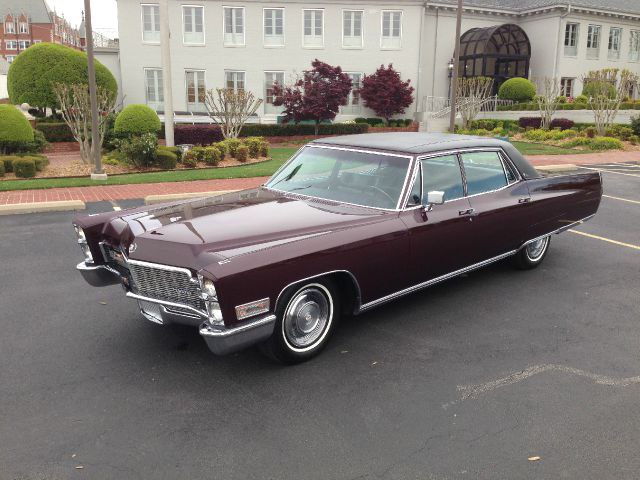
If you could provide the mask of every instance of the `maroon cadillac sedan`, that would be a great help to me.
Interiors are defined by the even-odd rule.
[[[347,136],[313,141],[302,148],[260,188],[212,197],[188,200],[76,218],[73,223],[85,259],[76,267],[89,284],[96,286],[121,284],[127,296],[136,301],[143,317],[159,325],[174,323],[194,325],[214,353],[223,354],[256,344],[272,357],[287,363],[296,363],[313,357],[326,345],[341,315],[362,313],[374,307],[458,275],[509,257],[516,267],[529,270],[541,264],[548,250],[551,237],[595,215],[602,196],[602,181],[598,172],[542,176],[506,141],[457,135],[410,133],[384,133]]]

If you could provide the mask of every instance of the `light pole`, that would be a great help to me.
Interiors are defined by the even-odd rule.
[[[85,29],[88,66],[88,79],[90,99],[91,115],[91,153],[93,157],[94,166],[94,170],[91,175],[91,180],[107,180],[107,174],[102,170],[101,157],[101,153],[99,137],[98,116],[97,98],[94,59],[90,0],[84,0],[85,14]]]
[[[459,69],[460,45],[461,28],[462,12],[463,0],[458,0],[457,5],[456,30],[453,67],[450,91],[450,123],[449,128],[450,132],[455,132],[456,112],[456,98]]]
[[[165,142],[167,146],[174,146],[174,116],[172,86],[171,59],[170,38],[170,31],[168,7],[168,0],[160,0],[159,11],[161,46],[161,51],[163,79],[163,104],[165,127]]]
[[[454,64],[454,60],[452,57],[448,64],[447,69],[448,67],[448,93],[447,98],[450,98],[451,94],[451,89],[452,79]]]

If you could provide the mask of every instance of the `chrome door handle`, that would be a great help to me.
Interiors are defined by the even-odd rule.
[[[528,203],[531,201],[531,197],[522,197],[518,199],[518,202],[519,204]]]
[[[469,209],[465,210],[460,210],[459,212],[459,216],[472,215],[475,211],[474,207]]]

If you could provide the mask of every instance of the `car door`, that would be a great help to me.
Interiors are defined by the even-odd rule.
[[[528,211],[531,204],[528,187],[515,168],[500,149],[459,152],[464,174],[466,193],[470,202],[471,210],[470,214],[473,219],[473,263],[489,259],[518,248],[525,240],[528,222]]]
[[[407,206],[400,215],[409,232],[411,265],[409,274],[414,285],[446,274],[467,266],[470,260],[469,249],[472,242],[472,218],[469,214],[470,204],[464,193],[464,184],[458,156],[454,154],[431,156],[418,159],[412,188]],[[429,191],[444,191],[444,204],[434,205],[430,210],[423,207],[422,202]]]

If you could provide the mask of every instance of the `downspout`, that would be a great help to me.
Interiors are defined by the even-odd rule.
[[[416,101],[414,118],[418,120],[417,115],[421,110],[420,88],[422,76],[422,52],[424,20],[426,13],[427,2],[425,2],[422,7],[422,13],[420,21],[419,45],[418,50],[418,60],[417,64],[418,68],[416,86]]]
[[[555,57],[555,61],[554,66],[552,78],[556,78],[559,68],[561,44],[563,39],[562,32],[563,19],[567,18],[571,14],[572,6],[570,1],[566,7],[566,12],[560,15],[559,20],[558,32],[557,37]]]

